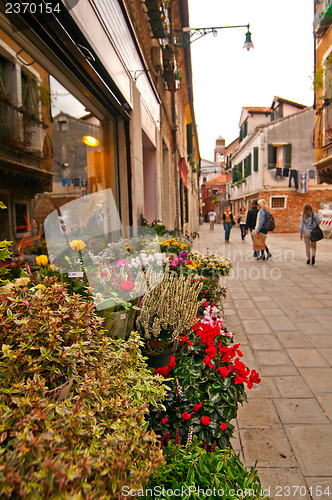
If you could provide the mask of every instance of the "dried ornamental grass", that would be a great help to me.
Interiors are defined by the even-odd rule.
[[[195,319],[199,305],[198,296],[203,284],[192,284],[190,277],[181,276],[177,277],[166,273],[162,282],[152,290],[143,298],[141,312],[137,320],[137,328],[141,335],[146,339],[160,339],[166,341],[170,341],[178,339],[180,335],[183,335],[191,329]]]

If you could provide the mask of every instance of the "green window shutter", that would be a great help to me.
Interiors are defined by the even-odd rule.
[[[285,149],[285,167],[291,168],[291,158],[292,144],[286,144]]]
[[[187,137],[187,155],[189,156],[194,152],[193,149],[193,127],[191,122],[189,125],[188,123],[186,127]]]
[[[240,130],[239,138],[239,142],[241,142],[243,137],[242,134],[242,127]]]
[[[251,175],[251,154],[249,154],[247,158],[247,174],[248,176]]]
[[[273,111],[270,115],[270,121],[274,121],[275,115],[275,114]]]
[[[253,168],[256,173],[258,170],[258,154],[259,150],[258,147],[254,147],[253,152],[254,160],[254,164]]]
[[[275,168],[276,166],[276,149],[272,144],[268,144],[268,168],[271,169]]]
[[[243,126],[244,130],[243,135],[243,137],[246,137],[247,135],[247,122],[245,122]]]
[[[236,178],[236,166],[234,166],[232,170],[232,182],[235,183],[237,179]]]
[[[247,159],[246,157],[243,161],[243,174],[244,174],[243,176],[244,178],[248,176],[247,169]]]

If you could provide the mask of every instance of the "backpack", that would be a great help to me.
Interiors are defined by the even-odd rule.
[[[267,210],[265,210],[265,219],[264,228],[268,231],[273,231],[275,228],[275,221],[273,215]]]

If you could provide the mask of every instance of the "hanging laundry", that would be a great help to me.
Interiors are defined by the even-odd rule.
[[[70,184],[71,186],[72,180],[71,178],[67,178],[67,185],[69,188]]]
[[[81,181],[81,179],[76,177],[76,178],[73,179],[73,185],[76,187],[80,187]]]
[[[64,188],[66,186],[67,180],[66,178],[62,178],[61,181]]]
[[[296,190],[298,190],[299,178],[299,174],[298,170],[292,169],[290,171],[289,183],[289,187],[291,187],[291,183],[292,179],[294,179],[294,183]]]
[[[308,177],[306,172],[302,173],[299,173],[299,192],[303,194],[308,192]]]
[[[284,168],[283,169],[283,177],[289,177],[289,173],[290,169],[286,167]]]
[[[279,177],[282,178],[282,168],[277,167],[276,170],[275,178]]]
[[[311,179],[315,179],[316,177],[316,171],[314,169],[310,169],[308,172],[308,178]]]

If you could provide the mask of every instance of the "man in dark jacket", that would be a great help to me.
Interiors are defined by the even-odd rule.
[[[255,229],[258,211],[259,211],[257,203],[257,200],[253,200],[251,203],[251,207],[247,214],[246,223],[246,229],[250,229],[250,235],[254,229]],[[253,256],[256,257],[259,255],[259,251],[254,251]]]

